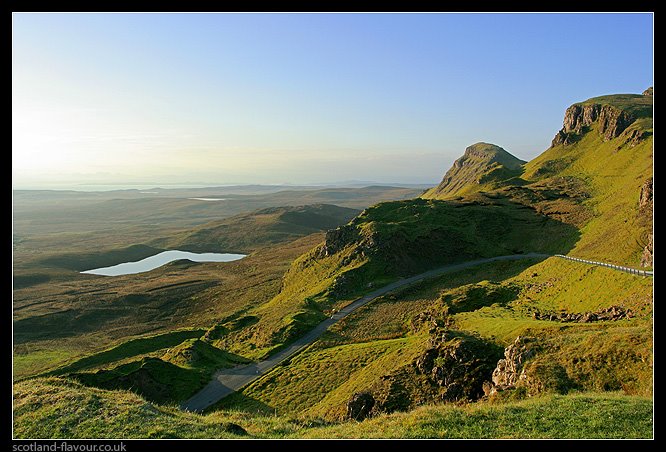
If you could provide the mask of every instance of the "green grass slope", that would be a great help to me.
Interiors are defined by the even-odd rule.
[[[548,396],[498,405],[479,403],[462,406],[426,406],[408,413],[395,413],[360,422],[329,423],[318,421],[304,421],[284,416],[265,416],[229,411],[218,412],[205,416],[183,412],[175,408],[150,403],[133,393],[119,390],[109,391],[85,387],[77,382],[55,378],[48,378],[19,383],[14,386],[14,416],[13,433],[15,438],[649,438],[653,438],[652,403],[651,399],[608,393],[588,393],[572,396]]]
[[[74,372],[67,375],[87,385],[107,389],[129,389],[154,402],[180,402],[188,398],[207,383],[216,369],[249,362],[245,358],[231,354],[197,338],[186,340],[174,347],[167,349],[161,357],[146,356],[109,368],[104,368],[94,371]]]
[[[524,178],[541,183],[545,179],[560,177],[574,178],[585,183],[589,196],[583,203],[592,213],[592,217],[581,226],[581,239],[571,251],[572,255],[595,260],[602,260],[624,265],[635,266],[640,265],[640,255],[646,243],[646,236],[652,229],[652,215],[640,212],[638,205],[641,187],[648,178],[652,177],[653,165],[653,141],[652,136],[634,145],[623,143],[621,137],[605,142],[597,130],[598,126],[594,125],[577,143],[569,145],[558,145],[550,149],[526,165]],[[558,167],[557,171],[547,171],[548,167]],[[642,125],[634,125],[641,130]]]

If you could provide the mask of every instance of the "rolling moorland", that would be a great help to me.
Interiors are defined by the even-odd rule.
[[[652,94],[601,96],[570,106],[550,148],[527,163],[498,146],[484,142],[471,145],[446,174],[439,186],[423,191],[381,188],[290,192],[248,195],[229,204],[157,197],[65,194],[43,193],[57,200],[42,201],[36,193],[14,193],[14,435],[18,437],[236,437],[643,438],[653,437],[653,279],[551,257],[494,262],[434,277],[379,297],[338,322],[310,346],[200,414],[184,412],[177,406],[204,386],[216,369],[259,360],[275,353],[360,296],[386,284],[442,266],[487,257],[526,253],[562,254],[650,270],[653,264],[652,191],[653,153]],[[249,256],[236,262],[196,264],[181,260],[142,274],[110,278],[78,274],[80,270],[139,258],[172,248],[195,251],[245,252]],[[222,195],[204,191],[188,197]]]

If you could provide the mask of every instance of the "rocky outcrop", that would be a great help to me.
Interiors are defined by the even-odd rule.
[[[624,138],[625,143],[632,147],[633,147],[640,143],[646,139],[651,136],[651,132],[637,128],[629,128],[622,134]]]
[[[642,93],[645,96],[653,96],[653,88],[652,86],[648,88]]]
[[[639,200],[639,209],[642,210],[647,209],[652,210],[653,196],[653,178],[651,177],[645,181],[641,187],[640,191]]]
[[[648,234],[648,242],[644,248],[641,259],[641,266],[646,267],[653,267],[653,256],[654,252],[653,247],[653,234]]]
[[[523,388],[528,395],[534,395],[545,392],[566,393],[573,385],[564,367],[560,364],[544,355],[541,360],[537,356],[538,343],[536,339],[518,336],[505,350],[503,359],[499,360],[495,369],[492,374],[492,380],[484,383],[484,392],[488,396],[500,391],[518,388]]]
[[[340,251],[350,244],[357,240],[359,236],[357,229],[351,225],[345,225],[326,232],[325,241],[319,248],[317,251],[317,258],[321,258],[330,256]]]
[[[578,141],[580,137],[593,123],[597,122],[599,126],[599,133],[603,136],[605,141],[618,137],[635,119],[625,111],[614,106],[593,103],[589,104],[575,104],[571,106],[566,110],[562,128],[556,135],[552,141],[552,146],[560,145],[568,145]]]
[[[371,411],[375,405],[375,400],[372,394],[368,392],[354,393],[347,403],[347,407],[346,419],[355,420],[359,421],[367,418]]]
[[[552,312],[543,312],[535,310],[532,314],[533,319],[538,320],[543,320],[565,322],[570,322],[587,323],[601,321],[614,321],[633,317],[635,313],[630,309],[626,309],[620,306],[611,306],[607,308],[592,312],[576,313],[569,313],[562,311],[558,313]]]
[[[453,337],[448,333],[444,332],[435,336],[431,341],[432,346],[413,362],[416,372],[426,376],[429,382],[438,388],[440,399],[444,401],[474,401],[483,395],[483,383],[490,377],[497,359],[497,350],[492,346],[478,339],[470,337]]]
[[[524,378],[523,369],[526,362],[534,356],[534,339],[519,336],[504,350],[504,358],[499,360],[496,367],[492,373],[492,385],[485,385],[484,392],[491,394],[499,390],[503,390],[511,388],[515,386],[521,378]]]
[[[365,391],[354,394],[347,403],[347,418],[360,420],[366,417],[384,413],[408,410],[420,405],[441,402],[466,402],[476,400],[483,396],[483,385],[490,377],[497,361],[501,356],[501,348],[477,338],[437,327],[431,335],[429,346],[414,361],[380,377],[378,381]]]

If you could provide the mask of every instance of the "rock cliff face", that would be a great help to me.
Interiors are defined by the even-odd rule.
[[[571,144],[578,140],[581,134],[585,132],[587,127],[591,126],[594,122],[598,122],[599,126],[599,132],[603,137],[605,141],[618,137],[635,119],[630,114],[623,110],[610,105],[594,104],[574,104],[566,110],[562,128],[556,135],[552,142],[552,147],[561,144],[566,145]]]

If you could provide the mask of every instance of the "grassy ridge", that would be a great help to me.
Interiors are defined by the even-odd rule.
[[[502,404],[476,403],[465,406],[426,406],[407,413],[395,413],[360,422],[331,423],[312,421],[300,421],[284,416],[263,416],[239,412],[225,411],[203,416],[149,403],[137,395],[126,391],[107,391],[85,387],[78,383],[58,378],[48,378],[22,382],[15,385],[14,400],[14,437],[21,438],[233,438],[245,437],[268,438],[546,438],[653,438],[652,399],[609,393],[589,393],[565,396],[546,396]]]
[[[247,359],[216,348],[196,338],[190,338],[174,347],[167,349],[161,357],[143,357],[109,368],[100,369],[94,372],[73,372],[68,375],[87,385],[107,389],[131,389],[151,401],[161,403],[181,402],[188,398],[208,382],[216,369],[233,366],[242,363],[248,363]]]
[[[129,358],[143,355],[178,345],[188,339],[199,338],[204,334],[205,330],[199,329],[190,329],[192,330],[175,331],[158,335],[141,337],[136,339],[131,339],[104,351],[92,354],[49,372],[50,375],[62,375],[67,373],[80,371],[86,369],[100,366]]]

